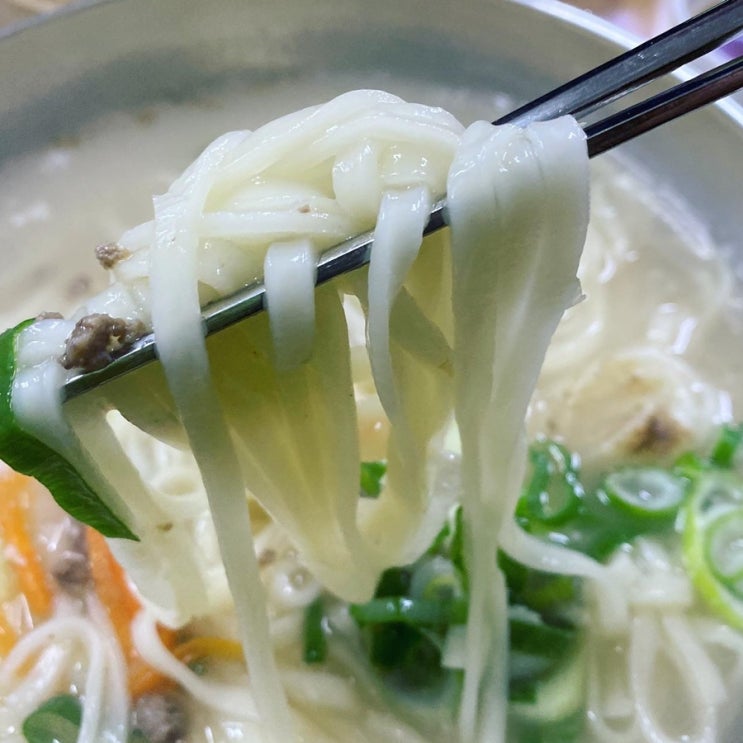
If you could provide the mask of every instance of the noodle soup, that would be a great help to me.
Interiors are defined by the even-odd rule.
[[[741,408],[734,379],[740,326],[739,290],[704,227],[683,204],[630,164],[606,158],[592,164],[592,219],[580,274],[586,299],[567,312],[550,349],[527,419],[530,439],[558,441],[587,490],[597,488],[605,474],[628,466],[668,468],[688,450],[704,455],[713,447],[723,424],[735,422]],[[735,739],[734,710],[722,700],[736,699],[743,684],[743,639],[706,601],[683,567],[682,538],[671,528],[646,531],[605,555],[579,588],[572,581],[546,586],[567,595],[551,637],[565,655],[534,698],[512,695],[510,740],[536,734],[562,740],[653,740],[653,735],[723,741]],[[247,98],[237,90],[194,104],[155,107],[111,117],[43,151],[5,164],[0,206],[18,262],[18,292],[3,310],[8,326],[40,309],[68,311],[97,286],[88,257],[94,246],[115,241],[123,229],[147,217],[149,193],[158,192],[218,133],[260,122],[356,86],[355,81],[341,78],[272,86]],[[456,676],[444,671],[439,680],[403,681],[373,663],[359,618],[345,603],[325,597],[323,627],[330,627],[326,660],[321,666],[305,662],[307,615],[324,590],[282,529],[255,503],[251,503],[258,559],[268,596],[271,637],[282,679],[301,732],[307,740],[455,740]],[[196,469],[188,454],[141,437],[130,425],[117,421],[129,457],[148,482],[157,482],[164,508],[174,508],[195,523],[208,610],[192,609],[193,617],[175,640],[161,626],[180,624],[160,575],[132,570],[130,576],[147,611],[132,622],[132,641],[139,654],[177,687],[160,681],[136,697],[137,724],[158,716],[175,730],[187,726],[187,740],[250,740],[265,734],[252,712],[251,686],[235,644],[235,618]],[[70,691],[83,695],[87,719],[98,708],[112,731],[127,717],[123,664],[130,649],[117,645],[102,593],[59,566],[62,555],[74,552],[74,526],[30,484],[34,538],[46,574],[54,577],[54,634],[65,643],[34,635],[57,679],[38,673],[8,696],[1,718],[9,734],[51,694]],[[368,371],[359,357],[356,376],[363,461],[378,461],[387,424],[373,393]],[[496,115],[493,97],[399,82],[394,92],[431,103],[443,102],[464,121]],[[439,667],[457,669],[457,631],[447,634]],[[439,577],[443,555],[435,552],[410,574]],[[32,611],[16,600],[16,630],[27,632]],[[511,616],[513,637],[536,620],[532,612]],[[544,659],[522,651],[515,678],[530,677],[529,663]],[[53,266],[32,248],[40,243],[66,258]],[[92,578],[106,550],[89,538]],[[562,631],[575,626],[581,630],[576,643]],[[104,671],[92,674],[93,659],[102,657]],[[582,574],[567,563],[557,576]],[[352,331],[352,347],[364,343]],[[723,346],[729,356],[709,352]]]

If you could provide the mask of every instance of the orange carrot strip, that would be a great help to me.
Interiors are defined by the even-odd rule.
[[[97,594],[107,613],[127,661],[136,652],[133,646],[131,635],[131,623],[141,608],[141,604],[129,587],[125,573],[110,551],[104,537],[92,528],[86,530],[88,552],[91,572]]]
[[[16,633],[7,621],[4,611],[0,607],[0,658],[5,657],[11,650],[17,639]]]
[[[225,638],[210,636],[199,636],[186,641],[176,646],[173,651],[173,655],[186,664],[205,658],[214,657],[224,660],[239,661],[244,661],[243,649],[239,642]]]
[[[129,691],[131,696],[136,699],[144,694],[175,687],[175,682],[151,667],[141,657],[134,646],[131,634],[131,625],[142,605],[130,589],[124,571],[112,555],[104,538],[90,527],[87,531],[89,558],[93,580],[99,597],[107,612],[127,661]],[[226,660],[243,661],[243,653],[240,643],[225,638],[205,636],[193,638],[177,645],[177,633],[159,626],[158,631],[163,644],[180,660],[186,664],[208,656]]]
[[[242,646],[236,641],[218,637],[208,636],[198,636],[190,639],[175,646],[171,651],[174,656],[182,662],[188,664],[204,658],[218,658],[223,660],[240,661],[244,660]],[[175,686],[175,682],[162,676],[143,662],[135,674],[130,675],[130,692],[135,698],[147,693],[163,690]]]
[[[164,675],[147,664],[140,656],[131,661],[128,667],[128,686],[130,695],[132,699],[136,699],[146,694],[153,693],[160,693],[176,687],[175,681]]]
[[[20,592],[24,594],[34,618],[39,619],[45,618],[51,613],[53,597],[52,590],[40,558],[34,547],[28,524],[29,492],[30,478],[6,469],[0,479],[0,527],[5,543],[5,557],[16,573]]]
[[[87,528],[87,544],[92,577],[98,597],[105,608],[113,627],[127,662],[130,694],[135,698],[158,687],[171,685],[171,681],[150,667],[141,657],[134,646],[131,633],[131,625],[141,608],[140,602],[130,588],[124,571],[112,554],[103,536],[92,528]],[[160,627],[158,631],[163,642],[168,648],[172,648],[178,639],[175,631]],[[152,678],[145,684],[141,683],[143,675]]]

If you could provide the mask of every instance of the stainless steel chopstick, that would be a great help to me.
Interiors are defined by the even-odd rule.
[[[592,157],[694,110],[728,95],[743,87],[743,57],[739,57],[654,96],[644,101],[593,124],[583,127],[587,137],[589,155]]]
[[[533,121],[544,121],[568,114],[579,118],[633,91],[659,77],[715,49],[722,43],[738,34],[743,28],[743,0],[725,0],[725,1],[591,70],[500,118],[496,124],[513,123],[524,125]]]
[[[611,102],[685,63],[712,50],[723,41],[736,35],[743,27],[743,0],[727,0],[712,9],[629,51],[501,118],[495,124],[512,123],[520,125],[568,114],[579,116]],[[594,156],[662,124],[731,93],[743,86],[743,58],[739,57],[711,71],[673,87],[625,110],[585,127],[589,155]],[[69,399],[155,360],[157,356],[154,338],[150,333],[136,341],[128,351],[100,370],[77,375],[66,383],[63,390],[64,399]],[[205,335],[210,335],[264,309],[265,290],[262,283],[255,283],[202,309]],[[370,259],[373,236],[371,231],[347,240],[322,254],[317,265],[317,285],[366,265]],[[429,234],[445,226],[446,201],[442,199],[434,205],[425,233]]]

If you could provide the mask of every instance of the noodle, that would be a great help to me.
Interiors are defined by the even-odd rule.
[[[552,380],[563,405],[548,404],[567,438],[579,442],[586,408],[600,407],[608,434],[590,448],[594,468],[616,460],[651,412],[669,410],[687,438],[729,417],[729,399],[674,356],[689,349],[695,329],[714,313],[660,312],[649,322],[648,345],[590,360],[613,325],[606,302],[574,307],[546,353],[563,313],[580,301],[579,264],[588,222],[588,166],[583,132],[571,118],[520,128],[477,123],[465,129],[447,113],[375,91],[355,91],[248,132],[232,132],[214,141],[154,204],[154,219],[126,232],[115,246],[111,285],[67,319],[41,319],[19,333],[12,403],[21,427],[62,454],[139,541],[111,540],[112,549],[136,588],[143,605],[132,625],[132,643],[144,662],[188,696],[201,728],[240,740],[420,740],[430,735],[473,743],[504,743],[512,738],[510,715],[527,726],[583,714],[601,743],[673,740],[661,699],[653,690],[656,661],[674,667],[674,690],[690,699],[690,741],[719,741],[727,678],[710,647],[728,647],[738,658],[729,678],[743,678],[743,648],[716,624],[695,637],[698,608],[692,584],[662,540],[640,537],[607,561],[535,536],[513,522],[525,478],[526,430],[540,416],[539,376]],[[380,577],[416,563],[445,583],[447,562],[429,547],[453,529],[453,512],[461,515],[468,598],[465,619],[428,628],[448,677],[437,693],[457,710],[456,721],[442,709],[431,715],[418,699],[394,698],[359,655],[370,631],[354,611],[376,599]],[[4,684],[38,650],[40,661],[14,690],[15,726],[67,681],[68,635],[85,650],[81,741],[124,741],[129,729],[124,662],[101,607],[91,603],[85,616],[55,616],[22,638],[0,668]],[[549,576],[582,580],[583,601],[571,609],[585,633],[528,702],[512,699],[514,663],[535,661],[512,647],[514,628],[542,621],[538,611],[512,602],[504,559]],[[57,364],[77,323],[98,312],[154,333],[161,363],[60,406],[58,389],[70,373]],[[225,664],[203,679],[161,637],[162,625],[242,643],[248,671]],[[205,340],[200,307],[262,276],[268,312]],[[374,227],[374,244],[369,269],[314,288],[316,256],[330,245]],[[313,605],[323,606],[321,634],[328,643],[326,666],[297,666],[298,643]],[[619,252],[588,255],[580,273],[585,288],[601,287],[625,258]],[[607,379],[622,379],[634,375],[625,403],[642,383],[635,420],[604,405]],[[385,463],[378,492],[359,495],[359,472],[370,452]],[[431,204],[446,191],[450,231],[422,238]],[[700,296],[718,284],[712,268],[693,288]],[[604,656],[608,647],[621,649],[611,670]]]

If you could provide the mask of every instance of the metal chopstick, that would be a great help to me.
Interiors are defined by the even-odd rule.
[[[707,52],[743,28],[743,0],[728,0],[712,9],[628,52],[500,119],[494,124],[513,123],[521,125],[566,114],[581,114],[614,100],[678,66]],[[743,57],[732,61],[585,128],[590,156],[594,156],[653,128],[733,92],[743,86]],[[64,399],[69,399],[157,359],[154,337],[149,334],[137,340],[128,351],[101,370],[78,375],[69,380],[63,388]],[[258,282],[210,304],[202,310],[205,334],[212,334],[264,309],[265,288]],[[369,263],[373,238],[371,231],[347,240],[322,254],[317,269],[318,285]],[[446,226],[445,213],[446,203],[443,198],[434,205],[425,235]],[[618,74],[621,84],[613,77]]]
[[[674,87],[620,112],[584,128],[587,138],[589,155],[593,157],[646,132],[705,105],[728,95],[743,87],[743,56],[742,56]]]
[[[713,50],[726,40],[731,38],[743,29],[743,0],[727,0],[680,24],[513,111],[498,120],[496,124],[513,123],[525,125],[533,121],[543,121],[570,114],[578,118],[635,90],[662,75]]]

